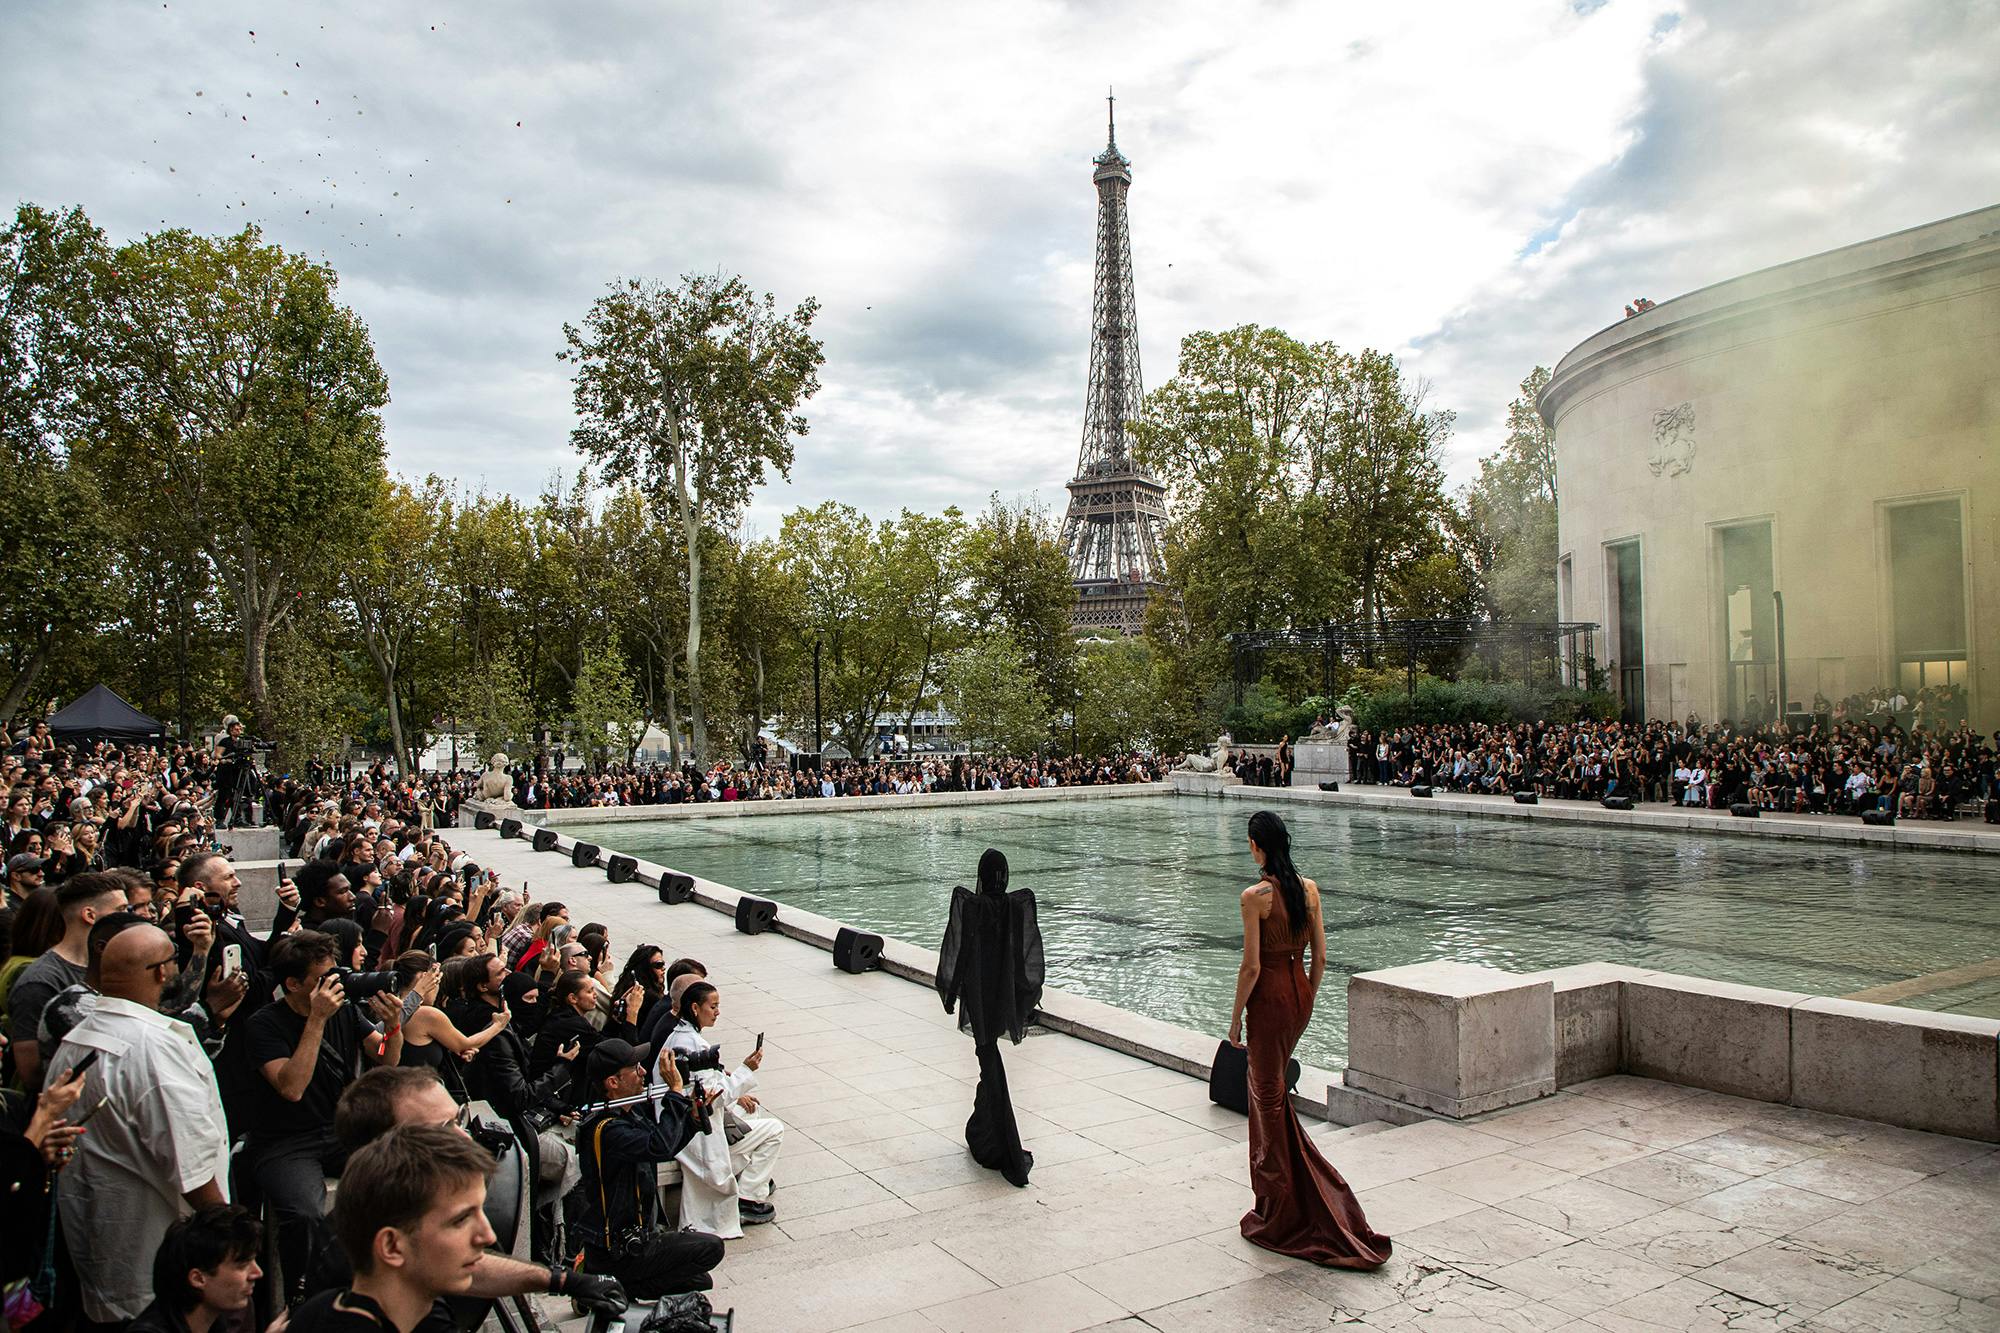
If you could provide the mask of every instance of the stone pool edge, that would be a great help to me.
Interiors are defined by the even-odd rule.
[[[1043,1027],[1206,1081],[1220,1039],[1054,987],[1045,987],[1035,1020]],[[779,902],[774,932],[832,953],[838,931],[859,928]],[[885,934],[880,970],[928,988],[935,986],[937,952]],[[1291,1099],[1300,1111],[1327,1119],[1328,1097],[1325,1091],[1339,1082],[1339,1074],[1304,1065]],[[740,898],[758,896],[691,874],[694,887],[690,901],[733,918]],[[638,857],[634,884],[656,893],[663,872],[686,874],[659,863]],[[557,834],[549,852],[567,863],[578,840],[544,824]],[[540,813],[506,808],[507,818],[523,818],[523,838],[538,826],[525,818]],[[601,863],[614,854],[628,855],[599,843]],[[850,798],[871,803],[860,808],[879,808],[880,802],[897,798]],[[503,807],[467,803],[499,814]],[[971,793],[1005,797],[1016,793]],[[824,809],[831,801],[820,801],[813,808]],[[499,838],[498,828],[483,831]],[[951,798],[960,801],[968,794],[956,793]]]
[[[1606,810],[1593,803],[1544,801],[1535,805],[1518,805],[1506,796],[1440,795],[1425,799],[1415,798],[1398,788],[1326,793],[1310,788],[1259,787],[1218,783],[1213,775],[1177,774],[1166,786],[1174,795],[1256,801],[1275,801],[1406,814],[1557,823],[1660,832],[1679,832],[1851,845],[1886,851],[1917,851],[2000,855],[2000,827],[1989,833],[1962,820],[1957,827],[1864,826],[1857,819],[1835,823],[1823,817],[1768,816],[1752,819],[1677,809]]]
[[[1083,786],[810,798],[800,800],[712,802],[696,804],[590,807],[532,810],[473,801],[466,806],[555,828],[584,823],[647,822],[718,818],[761,817],[954,806],[979,806],[1109,799],[1176,794],[1172,782],[1109,784]]]

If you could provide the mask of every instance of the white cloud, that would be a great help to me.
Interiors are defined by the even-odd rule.
[[[1360,9],[1317,4],[653,5],[414,7],[400,4],[75,6],[15,4],[0,68],[0,182],[19,199],[80,204],[119,237],[167,223],[220,232],[257,219],[271,239],[333,261],[391,376],[393,464],[531,496],[552,471],[575,469],[560,331],[614,277],[727,269],[791,303],[816,295],[828,358],[791,484],[762,495],[752,518],[767,531],[785,506],[832,496],[880,513],[1034,491],[1058,506],[1081,432],[1094,203],[1088,161],[1102,144],[1102,86],[1118,84],[1121,145],[1133,161],[1132,227],[1147,382],[1163,382],[1182,333],[1254,320],[1312,338],[1398,349],[1461,417],[1452,471],[1469,476],[1525,371],[1554,361],[1638,293],[1658,299],[1764,264],[1989,203],[2000,156],[2000,8],[1991,0],[1735,5],[1619,0],[1600,6],[1477,0]]]

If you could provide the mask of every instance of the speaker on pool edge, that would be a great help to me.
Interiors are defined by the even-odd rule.
[[[1729,809],[1732,816],[1738,818],[1758,818],[1760,814],[1759,807],[1753,804],[1743,802],[1731,803]]]
[[[541,827],[532,832],[531,843],[533,850],[539,853],[555,849],[558,837],[556,829]]]
[[[848,973],[859,974],[879,966],[884,946],[883,936],[858,931],[843,926],[837,932],[833,953],[835,966]]]
[[[489,830],[495,826],[496,820],[492,812],[482,810],[475,813],[474,827],[479,830]]]
[[[1616,811],[1631,811],[1633,807],[1633,800],[1629,797],[1612,795],[1602,798],[1600,803],[1603,808]]]
[[[628,856],[614,854],[609,859],[605,867],[608,880],[616,885],[629,882],[635,877],[637,869],[636,859]]]
[[[1895,820],[1893,812],[1886,810],[1876,809],[1862,812],[1860,816],[1861,821],[1864,825],[1877,826],[1894,826]]]
[[[1522,790],[1513,792],[1513,799],[1515,803],[1523,805],[1538,805],[1539,798],[1537,793],[1531,790]]]
[[[1409,788],[1409,794],[1416,798],[1432,798],[1434,789],[1430,786],[1424,785],[1416,785]]]
[[[520,820],[512,818],[508,818],[501,821],[499,828],[500,836],[504,839],[519,838],[523,826]]]
[[[772,901],[745,895],[739,898],[735,914],[735,922],[737,930],[750,936],[762,933],[774,926],[777,914],[777,904]],[[666,892],[663,878],[662,894]]]
[[[578,842],[573,845],[571,852],[572,864],[579,868],[589,868],[595,866],[601,850],[599,846],[584,842]]]
[[[1336,781],[1322,781],[1317,784],[1320,791],[1325,792],[1338,792],[1340,788],[1340,784]]]
[[[663,871],[660,877],[658,892],[658,901],[671,905],[683,904],[691,900],[694,884],[693,877],[679,872]],[[738,920],[740,928],[742,917],[739,909]]]

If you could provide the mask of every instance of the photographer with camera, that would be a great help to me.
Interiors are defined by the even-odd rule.
[[[590,1100],[607,1104],[587,1117],[577,1132],[577,1144],[582,1175],[576,1229],[585,1270],[617,1277],[632,1296],[641,1300],[710,1289],[710,1273],[724,1256],[720,1237],[692,1229],[673,1230],[659,1224],[656,1164],[675,1159],[699,1133],[715,1093],[689,1095],[671,1052],[663,1051],[657,1067],[662,1082],[648,1090],[645,1069],[649,1051],[613,1037],[602,1041],[590,1056],[586,1072]]]
[[[720,1112],[679,1155],[683,1171],[680,1222],[730,1240],[742,1235],[742,1226],[767,1223],[775,1219],[773,1175],[785,1128],[775,1116],[763,1111],[756,1091],[763,1054],[761,1044],[732,1072],[722,1070],[721,1049],[700,1034],[718,1021],[721,1005],[719,990],[706,980],[686,985],[677,1008],[681,1019],[668,1034],[667,1048],[686,1075],[718,1100]]]
[[[234,714],[224,716],[224,733],[216,738],[211,754],[215,777],[214,819],[217,829],[253,825],[253,805],[262,802],[262,782],[254,761],[256,752],[272,748],[270,743],[255,741],[246,735],[243,723]]]
[[[384,1026],[377,1042],[362,1008],[350,1004],[336,967],[337,943],[323,932],[302,931],[280,940],[270,951],[267,968],[280,989],[279,997],[248,1019],[243,1035],[249,1061],[256,1074],[245,1159],[274,1215],[282,1273],[289,1284],[302,1279],[306,1258],[324,1213],[326,1175],[339,1174],[342,1156],[333,1132],[334,1112],[343,1089],[354,1080],[363,1054],[374,1064],[396,1064],[401,1050],[400,1010],[394,998],[377,993],[367,1004]]]

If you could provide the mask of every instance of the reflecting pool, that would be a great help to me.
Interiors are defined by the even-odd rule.
[[[1840,848],[1810,843],[1286,805],[1298,865],[1323,891],[1330,973],[1298,1057],[1327,1069],[1344,1065],[1346,974],[1441,957],[1521,971],[1603,960],[1835,997],[1960,968],[1902,1003],[2000,1018],[2000,967],[1970,966],[2000,959],[2000,893],[1989,857]],[[972,882],[980,851],[993,845],[1009,856],[1014,885],[1035,891],[1053,985],[1208,1033],[1224,1030],[1240,951],[1239,891],[1256,877],[1245,840],[1246,802],[1160,797],[562,826],[567,833],[880,933],[935,947],[944,927],[951,885]]]

